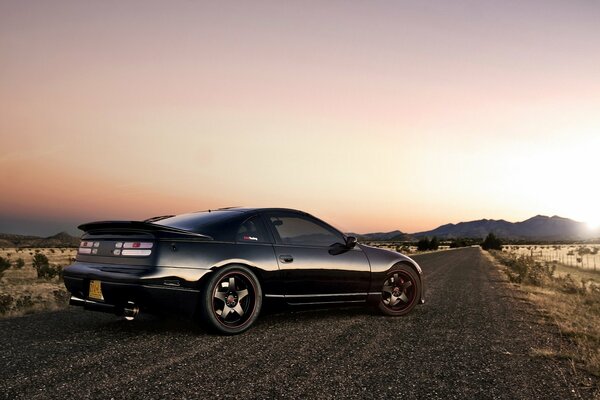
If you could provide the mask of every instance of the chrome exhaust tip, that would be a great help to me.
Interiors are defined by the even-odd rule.
[[[139,314],[139,308],[134,302],[130,301],[128,301],[126,306],[125,306],[123,310],[123,314],[126,320],[130,321],[135,319],[134,318]]]
[[[69,305],[76,306],[84,306],[85,304],[85,300],[72,295],[70,298],[69,303]]]

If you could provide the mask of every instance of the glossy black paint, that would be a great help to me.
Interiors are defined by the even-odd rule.
[[[213,211],[214,215],[189,214],[165,221],[175,221],[179,227],[165,226],[164,221],[150,222],[98,222],[81,225],[80,229],[86,231],[81,240],[98,242],[97,255],[78,254],[76,262],[64,270],[65,285],[72,295],[81,299],[88,299],[89,280],[101,280],[105,303],[122,310],[129,301],[150,312],[173,311],[191,315],[195,312],[206,277],[219,268],[230,265],[240,265],[250,268],[258,278],[266,301],[282,301],[289,304],[326,303],[379,301],[383,282],[387,273],[395,264],[402,262],[411,266],[421,279],[421,269],[415,261],[401,254],[359,244],[324,222],[301,211],[282,209],[235,208]],[[340,238],[339,242],[328,246],[302,245],[283,243],[269,219],[273,215],[299,216],[322,226]],[[141,241],[153,243],[152,254],[148,256],[126,257],[112,254],[116,242]],[[243,241],[236,237],[237,228],[250,219],[267,231],[260,241]],[[195,219],[209,221],[211,226],[199,224],[199,229],[194,229]]]

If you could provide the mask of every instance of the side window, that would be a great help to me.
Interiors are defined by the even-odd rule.
[[[255,216],[245,221],[239,228],[236,235],[236,241],[241,242],[271,242],[271,241],[265,231],[263,225],[258,216]]]
[[[302,217],[290,216],[270,216],[269,220],[278,234],[284,244],[303,245],[330,246],[335,243],[343,243],[343,237],[337,233],[311,220]]]

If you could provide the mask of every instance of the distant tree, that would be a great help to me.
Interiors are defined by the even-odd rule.
[[[455,248],[466,247],[467,245],[466,241],[463,239],[456,239],[451,242],[449,247],[451,248]]]
[[[485,250],[502,250],[502,243],[500,239],[496,237],[493,233],[489,233],[485,239],[481,244],[481,247]]]
[[[437,250],[439,247],[439,242],[436,236],[434,236],[429,243],[429,250]]]
[[[15,263],[15,267],[19,269],[24,267],[25,263],[23,259],[24,258],[18,258]]]
[[[417,244],[417,249],[420,251],[424,251],[429,250],[430,244],[430,242],[428,238],[424,238],[420,240],[419,240]]]

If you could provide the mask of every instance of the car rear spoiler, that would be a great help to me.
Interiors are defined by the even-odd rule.
[[[133,231],[156,232],[162,232],[179,234],[180,235],[191,236],[208,240],[214,240],[211,236],[201,234],[177,228],[141,221],[96,221],[79,225],[77,228],[87,233],[97,232],[99,233],[119,231]]]

